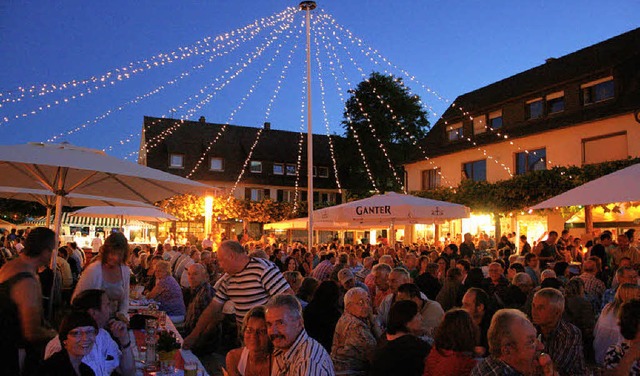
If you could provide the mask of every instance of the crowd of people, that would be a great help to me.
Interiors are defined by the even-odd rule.
[[[127,331],[129,300],[136,290],[157,301],[184,336],[183,348],[193,350],[211,374],[250,375],[632,375],[640,375],[640,257],[633,231],[615,235],[607,231],[585,243],[567,233],[550,231],[544,239],[531,245],[522,236],[517,248],[511,235],[497,239],[466,234],[458,242],[449,239],[440,247],[396,244],[381,241],[377,244],[342,245],[338,241],[317,245],[224,241],[214,246],[211,240],[195,245],[130,246],[122,233],[112,233],[89,263],[69,244],[59,247],[50,229],[37,228],[24,235],[21,250],[14,250],[0,270],[1,327],[0,353],[10,374],[85,375],[135,374],[135,366]],[[54,331],[44,320],[49,298],[62,313],[59,327]],[[51,271],[48,266],[52,251],[62,260]],[[52,295],[47,291],[53,279],[59,280],[60,291]]]

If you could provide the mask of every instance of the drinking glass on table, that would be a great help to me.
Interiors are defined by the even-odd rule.
[[[184,376],[197,376],[198,372],[198,366],[196,362],[192,361],[186,361],[184,365]]]

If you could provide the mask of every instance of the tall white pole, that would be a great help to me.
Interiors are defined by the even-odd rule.
[[[310,35],[310,11],[316,8],[316,3],[313,1],[304,1],[300,3],[300,8],[306,11],[306,39],[307,45],[306,52],[307,74],[307,146],[307,171],[308,177],[307,181],[308,225],[308,249],[310,250],[313,245],[313,202],[314,198],[313,189],[313,144],[312,121],[311,92],[311,58]]]

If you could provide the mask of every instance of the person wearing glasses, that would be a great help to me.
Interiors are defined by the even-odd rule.
[[[62,344],[62,349],[54,354],[43,363],[38,373],[39,375],[52,376],[69,376],[73,375],[82,376],[91,376],[95,375],[92,369],[87,364],[83,363],[84,356],[89,354],[94,346],[98,330],[98,326],[96,322],[87,312],[73,311],[62,320],[59,331],[59,337]]]
[[[226,359],[227,371],[229,376],[246,376],[250,375],[261,376],[268,376],[270,372],[272,360],[271,353],[273,347],[269,339],[265,317],[265,308],[262,306],[256,306],[248,312],[243,321],[242,332],[241,331],[244,346],[232,350],[227,354]]]

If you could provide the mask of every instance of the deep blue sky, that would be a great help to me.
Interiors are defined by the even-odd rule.
[[[418,1],[398,0],[344,1],[320,1],[314,15],[320,15],[320,8],[398,66],[416,76],[420,82],[450,100],[459,95],[544,63],[545,58],[562,56],[640,26],[640,3],[636,0],[614,1]],[[6,99],[7,92],[21,86],[53,84],[99,76],[109,71],[164,52],[178,51],[180,46],[190,46],[206,37],[215,37],[281,11],[290,6],[297,6],[298,1],[225,1],[113,0],[108,2],[79,0],[51,1],[25,0],[0,0],[0,90]],[[123,157],[137,150],[143,116],[166,116],[203,86],[212,82],[266,39],[270,30],[265,30],[224,57],[217,58],[200,70],[191,69],[206,58],[195,57],[143,72],[130,79],[51,109],[37,110],[82,90],[57,91],[42,98],[25,97],[20,104],[2,103],[0,119],[35,110],[35,115],[0,123],[2,144],[42,141],[67,131],[156,88],[184,72],[190,75],[156,95],[130,105],[82,131],[57,139],[89,147],[110,148],[109,153]],[[302,38],[268,118],[265,113],[296,34],[287,39],[282,37],[216,95],[209,104],[191,114],[193,120],[203,115],[211,122],[225,123],[272,56],[279,41],[284,41],[281,53],[241,109],[237,110],[232,123],[257,127],[268,119],[274,128],[298,131],[300,127],[302,77],[304,72],[304,46]],[[341,134],[342,106],[323,46],[320,51],[327,97],[326,102],[331,132]],[[448,104],[427,92],[419,83],[404,80],[440,116]],[[314,72],[314,133],[326,133],[320,102],[318,78]],[[338,33],[357,63],[368,73],[377,68],[342,33]],[[361,77],[348,60],[345,50],[337,46],[349,80],[355,85]],[[175,112],[175,118],[184,114],[192,105]],[[339,75],[342,90],[347,89],[344,79]],[[297,14],[295,25],[300,23],[303,15]],[[434,124],[438,118],[431,113],[430,120]]]

